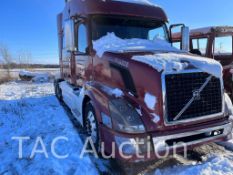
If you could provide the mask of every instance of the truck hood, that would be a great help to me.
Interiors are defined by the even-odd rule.
[[[177,126],[166,126],[164,116],[163,82],[160,75],[164,73],[182,73],[185,70],[199,71],[205,72],[222,80],[222,67],[220,63],[212,59],[204,58],[199,56],[196,56],[189,53],[179,50],[171,46],[171,44],[160,39],[156,39],[154,41],[144,40],[143,39],[120,39],[114,33],[110,33],[98,40],[93,42],[93,46],[96,51],[96,56],[99,57],[100,62],[105,62],[104,65],[110,66],[111,71],[111,80],[110,80],[112,87],[116,87],[124,91],[127,99],[133,104],[141,116],[141,118],[146,127],[146,130],[152,132],[157,130],[162,131],[162,130],[174,130]],[[182,127],[187,128],[187,125],[192,125],[194,123],[182,124]],[[111,64],[106,64],[107,61]],[[111,80],[115,80],[113,83]]]
[[[135,53],[129,56],[128,60],[130,60],[129,67],[134,80],[134,83],[138,93],[138,98],[137,100],[140,106],[147,112],[143,115],[142,119],[144,123],[146,123],[147,130],[152,132],[156,130],[160,130],[167,129],[172,130],[177,126],[167,126],[164,124],[165,122],[163,107],[164,103],[163,94],[163,82],[161,76],[164,73],[173,74],[191,71],[197,71],[205,72],[213,76],[219,78],[222,82],[222,67],[220,63],[214,60],[206,58],[199,57],[194,55],[183,53],[173,53],[171,52],[167,53]],[[197,122],[181,124],[184,128],[195,123],[196,124],[201,121],[195,121]],[[118,55],[119,59],[121,56],[119,53]]]

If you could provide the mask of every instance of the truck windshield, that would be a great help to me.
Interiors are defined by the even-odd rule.
[[[135,18],[121,17],[113,17],[97,16],[99,17],[94,17],[92,21],[92,40],[97,40],[102,37],[109,33],[113,32],[118,37],[124,39],[130,39],[135,38],[151,40],[160,39],[167,41],[168,41],[168,35],[166,25],[165,23],[155,20],[147,19],[143,18],[143,19],[139,18],[139,19]]]

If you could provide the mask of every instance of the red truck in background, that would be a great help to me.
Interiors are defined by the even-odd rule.
[[[59,100],[64,101],[71,110],[73,114],[86,130],[88,134],[92,139],[98,151],[103,142],[105,146],[104,151],[108,154],[112,153],[112,142],[117,146],[116,158],[125,161],[133,162],[157,159],[155,155],[143,159],[137,158],[135,144],[138,138],[146,144],[139,145],[139,152],[144,155],[154,151],[157,143],[163,144],[159,151],[164,152],[165,146],[171,151],[178,141],[185,143],[189,148],[206,143],[217,141],[225,141],[231,138],[232,124],[230,120],[229,103],[225,103],[224,89],[221,75],[221,66],[213,60],[212,65],[217,69],[215,74],[204,63],[195,56],[171,47],[169,30],[166,25],[168,19],[163,9],[155,5],[131,3],[118,0],[85,0],[68,0],[66,4],[64,11],[58,15],[58,30],[61,77],[54,82],[56,95]],[[188,29],[183,26],[182,30],[183,48],[187,48],[189,37]],[[132,156],[127,160],[121,156],[121,152]],[[127,141],[133,145],[128,144],[121,150],[121,144]],[[149,144],[151,149],[145,146]]]
[[[223,75],[225,89],[231,98],[232,101],[233,99],[233,45],[233,27],[229,26],[217,26],[215,27],[208,27],[204,28],[194,29],[190,31],[190,51],[191,53],[200,55],[205,57],[212,58],[218,61],[222,64],[223,68]],[[181,36],[179,33],[175,34],[174,34],[172,38],[174,46],[175,46],[180,49],[181,45]]]

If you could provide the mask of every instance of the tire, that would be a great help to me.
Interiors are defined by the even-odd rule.
[[[59,83],[62,81],[56,80],[55,79],[54,86],[55,90],[55,94],[57,98],[60,102],[63,102],[62,91],[60,87],[59,88]]]
[[[91,102],[88,102],[85,107],[85,129],[87,133],[87,136],[91,138],[95,147],[98,153],[100,151],[100,147],[99,130],[98,123],[96,117],[95,111],[93,105],[92,106]]]

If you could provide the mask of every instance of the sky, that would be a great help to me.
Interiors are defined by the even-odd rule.
[[[31,55],[32,63],[53,64],[58,63],[58,46],[56,17],[58,13],[62,11],[64,7],[64,0],[1,0],[0,9],[0,44],[7,46],[15,60],[19,59],[19,56],[26,53]],[[217,25],[233,25],[233,14],[231,14],[233,7],[233,0],[155,0],[150,0],[164,8],[168,16],[170,24],[179,23],[185,23],[188,27],[194,28]]]

